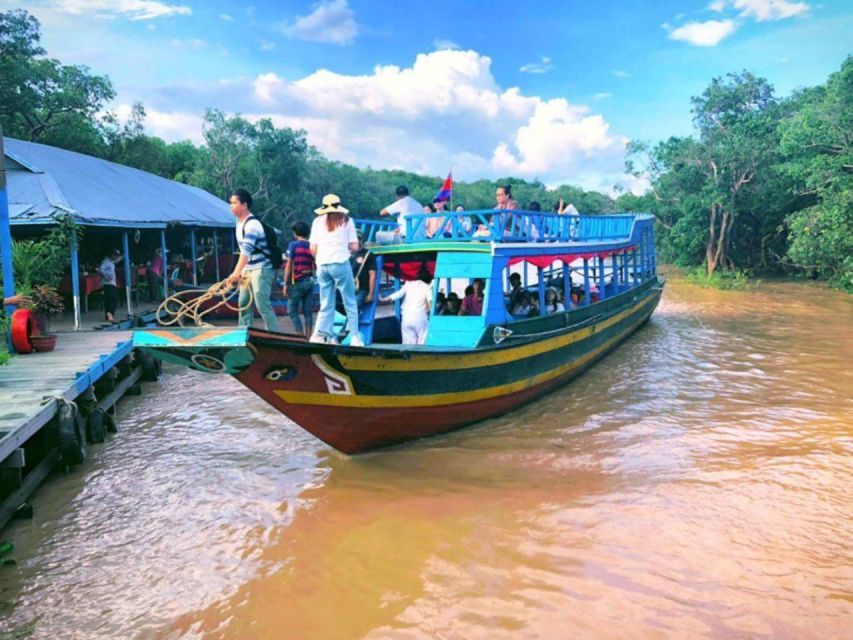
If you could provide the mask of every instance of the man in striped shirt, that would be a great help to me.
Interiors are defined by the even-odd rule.
[[[251,326],[255,310],[250,308],[242,310],[248,303],[250,289],[254,297],[254,302],[264,322],[265,329],[278,332],[278,323],[270,301],[272,285],[274,279],[275,271],[280,265],[273,265],[270,259],[269,250],[263,226],[260,221],[251,214],[252,196],[244,189],[236,189],[229,199],[232,214],[237,218],[236,237],[240,251],[240,257],[229,279],[232,284],[240,283],[238,303],[241,310],[239,316],[239,325]]]

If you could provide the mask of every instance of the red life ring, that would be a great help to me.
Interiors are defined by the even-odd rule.
[[[11,320],[11,334],[12,344],[16,352],[20,354],[27,354],[32,352],[33,348],[30,342],[30,336],[37,333],[34,316],[31,310],[19,308],[14,311]]]

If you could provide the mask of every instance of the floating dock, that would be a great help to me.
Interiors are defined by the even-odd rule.
[[[134,353],[131,331],[100,331],[60,333],[55,351],[15,356],[9,365],[0,367],[0,529],[14,516],[37,487],[54,468],[72,466],[85,460],[88,445],[103,442],[107,431],[115,431],[115,403],[126,393],[140,393],[139,379],[156,380],[159,370],[153,360]]]

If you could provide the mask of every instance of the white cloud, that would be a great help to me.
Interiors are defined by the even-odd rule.
[[[542,56],[539,62],[526,64],[520,67],[519,71],[523,73],[531,73],[538,74],[545,73],[553,68],[550,57]]]
[[[193,12],[190,7],[183,5],[174,5],[154,0],[53,0],[52,6],[60,11],[76,15],[86,14],[107,17],[126,16],[133,20],[145,20],[178,15],[189,15]]]
[[[230,15],[225,13],[221,13],[220,15],[219,13],[219,18],[225,21],[233,21],[233,17]]]
[[[275,44],[271,42],[264,40],[259,40],[259,46],[260,50],[266,52],[271,51],[275,49]]]
[[[611,70],[611,74],[616,77],[621,78],[625,78],[630,77],[630,73],[627,72],[623,70]]]
[[[599,100],[608,98],[612,97],[612,94],[608,92],[600,92],[602,93],[597,93],[593,95],[593,99]]]
[[[349,8],[347,0],[324,0],[315,5],[314,11],[309,15],[298,17],[294,23],[279,25],[278,29],[287,36],[307,41],[345,45],[353,43],[358,33],[358,26],[355,21],[353,11]]]
[[[196,50],[208,48],[208,44],[204,40],[196,38],[190,38],[188,39],[171,39],[169,42],[170,47],[180,50]]]
[[[696,46],[711,47],[715,46],[728,36],[735,31],[736,27],[734,21],[730,20],[719,21],[713,20],[702,22],[691,22],[671,31],[669,35],[669,39],[684,41]]]
[[[460,48],[458,44],[451,40],[442,38],[436,38],[433,43],[435,50],[444,50],[449,49],[451,50]]]
[[[792,2],[788,0],[715,0],[708,5],[708,9],[718,12],[722,12],[729,6],[740,11],[739,17],[756,19],[756,21],[779,20],[788,18],[807,13],[810,9],[810,5],[805,2]]]
[[[345,75],[322,69],[302,78],[290,80],[270,71],[253,78],[162,89],[157,99],[145,98],[145,103],[157,116],[157,125],[163,132],[174,131],[170,138],[185,138],[188,133],[178,115],[190,105],[200,113],[210,105],[254,119],[269,117],[277,125],[306,129],[309,141],[328,157],[362,166],[403,169],[435,175],[444,175],[450,162],[459,180],[514,175],[555,183],[584,181],[587,185],[607,174],[610,186],[622,172],[625,138],[612,132],[603,116],[563,98],[549,99],[524,94],[516,87],[501,87],[491,72],[491,59],[474,51],[445,50],[418,55],[410,67],[377,66],[367,75]]]

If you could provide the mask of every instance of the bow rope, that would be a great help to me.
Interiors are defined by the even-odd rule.
[[[177,324],[182,327],[189,322],[196,326],[208,327],[212,325],[203,320],[204,316],[224,307],[239,314],[250,309],[253,304],[253,292],[251,287],[247,285],[248,299],[245,305],[233,305],[228,301],[237,287],[226,279],[205,289],[192,289],[177,292],[164,300],[157,309],[157,321],[162,327]]]

